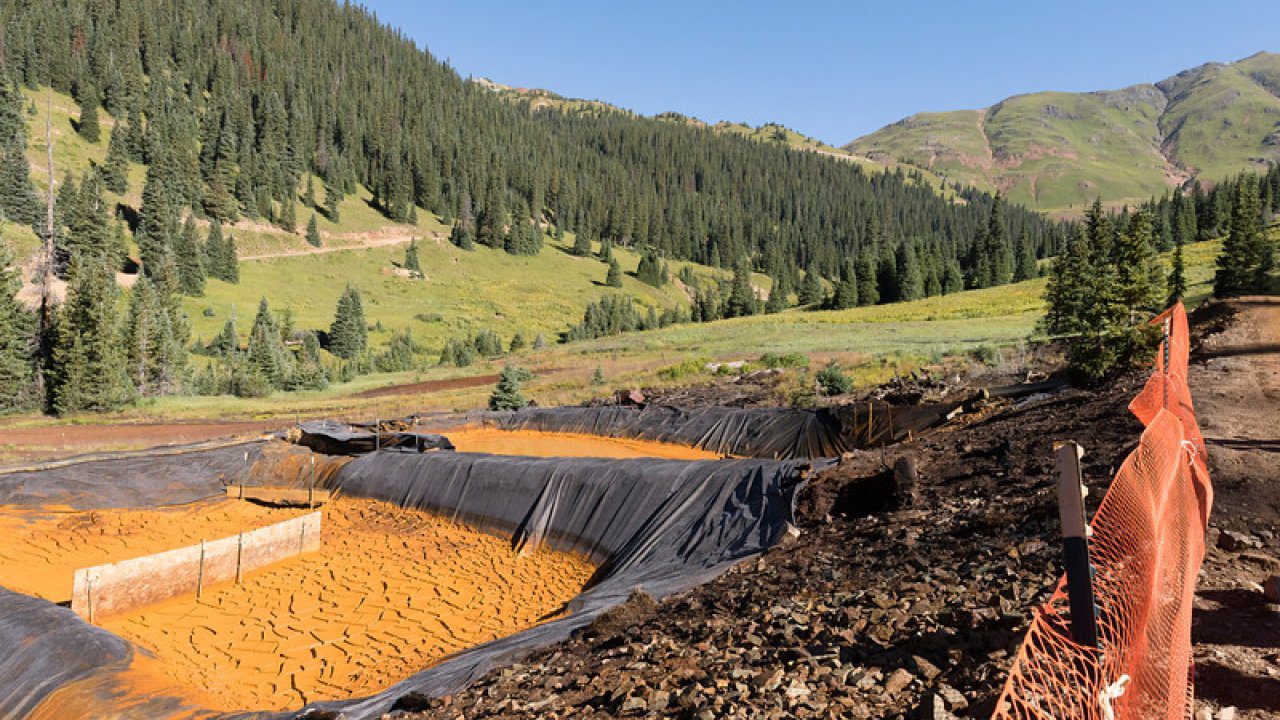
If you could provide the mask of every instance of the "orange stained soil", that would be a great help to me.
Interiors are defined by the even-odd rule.
[[[577,556],[543,549],[517,557],[508,541],[447,522],[429,514],[374,501],[340,498],[325,506],[321,551],[291,559],[246,576],[241,585],[227,584],[207,589],[202,598],[177,598],[104,620],[103,627],[158,655],[161,671],[176,683],[191,685],[199,696],[215,698],[213,710],[285,710],[310,702],[371,694],[409,676],[458,650],[528,628],[556,615],[590,578],[594,566]]]
[[[0,507],[0,586],[56,602],[70,601],[75,570],[147,555],[196,544],[203,540],[215,540],[304,514],[306,510],[270,508],[239,501],[223,500],[213,503],[203,503],[159,509],[77,511],[55,508]]]
[[[441,431],[461,452],[549,457],[657,458],[693,460],[719,459],[721,454],[687,446],[642,440],[607,437],[583,434],[524,431],[507,431],[489,427]]]

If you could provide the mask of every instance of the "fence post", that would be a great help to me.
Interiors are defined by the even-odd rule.
[[[375,452],[380,451],[380,437],[381,433],[380,426],[380,419],[375,418]]]
[[[206,553],[205,542],[202,538],[200,543],[199,565],[198,570],[196,596],[198,600],[202,597],[203,583],[204,569]]]
[[[243,533],[239,533],[238,537],[236,567],[236,572],[235,581],[238,586],[242,581],[242,567],[243,545]]]
[[[1169,404],[1169,365],[1171,353],[1170,346],[1170,340],[1172,332],[1172,317],[1169,317],[1164,320],[1163,327],[1162,362],[1162,373],[1164,376],[1162,384],[1163,392],[1163,407],[1168,410]]]
[[[1097,648],[1097,623],[1084,500],[1087,490],[1081,480],[1080,461],[1085,451],[1078,443],[1069,441],[1055,445],[1055,463],[1059,474],[1058,495],[1063,537],[1063,551],[1070,610],[1070,624],[1072,637],[1079,645]]]
[[[314,497],[315,475],[315,459],[313,454],[310,459],[310,474],[308,492],[308,505],[309,509],[314,509]]]

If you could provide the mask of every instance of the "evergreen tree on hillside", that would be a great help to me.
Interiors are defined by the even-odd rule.
[[[451,243],[463,250],[472,250],[474,247],[474,241],[473,234],[463,222],[460,221],[454,225],[449,238]]]
[[[16,296],[22,285],[19,273],[14,267],[15,257],[4,235],[4,222],[0,218],[0,413],[28,410],[35,406],[39,400],[35,395],[34,371],[36,356],[34,315],[23,306]]]
[[[1086,228],[1081,226],[1063,251],[1052,261],[1045,292],[1047,312],[1041,323],[1045,332],[1052,336],[1076,334],[1084,329],[1084,306],[1091,301],[1091,279],[1095,254],[1092,250]]]
[[[735,264],[728,297],[726,301],[724,310],[725,318],[752,316],[758,312],[758,303],[754,288],[751,283],[751,267],[748,259],[744,256]]]
[[[1263,264],[1263,252],[1266,242],[1261,226],[1260,203],[1257,185],[1252,176],[1246,176],[1240,183],[1238,194],[1231,216],[1229,232],[1217,261],[1217,268],[1214,279],[1214,294],[1218,297],[1232,297],[1259,291],[1261,287],[1259,280],[1263,279],[1259,271]]]
[[[108,145],[105,161],[100,170],[100,174],[107,189],[117,194],[123,194],[128,192],[128,155],[124,136],[118,125],[112,131]]]
[[[407,246],[403,267],[416,277],[420,277],[423,275],[421,267],[416,239],[412,239],[408,247]]]
[[[335,317],[328,334],[328,350],[338,357],[349,360],[363,355],[366,349],[368,330],[364,314],[361,294],[354,286],[348,285],[338,302],[335,313]]]
[[[1133,213],[1127,231],[1117,236],[1114,256],[1119,294],[1118,302],[1133,312],[1143,313],[1148,316],[1156,314],[1162,307],[1164,285],[1165,279],[1156,254],[1152,213],[1145,209]]]
[[[321,247],[323,242],[319,232],[317,219],[315,214],[312,214],[308,222],[306,229],[306,241],[314,247]]]
[[[114,269],[120,268],[126,250],[114,232],[110,220],[110,210],[103,194],[103,183],[98,174],[91,171],[79,186],[70,177],[62,184],[58,205],[60,218],[67,231],[58,237],[67,258],[73,255],[98,257]]]
[[[132,401],[132,388],[127,377],[120,311],[120,294],[113,271],[102,258],[74,257],[72,263],[66,300],[57,316],[50,383],[50,407],[60,415],[84,412],[115,411]]]
[[[1038,271],[1035,253],[1025,229],[1020,235],[1015,247],[1016,263],[1013,278],[1014,283],[1032,279],[1038,276]]]
[[[272,388],[282,388],[292,371],[287,352],[284,347],[279,325],[271,312],[265,297],[260,300],[259,308],[249,335],[246,358],[250,371],[263,380]]]
[[[206,275],[204,252],[198,237],[194,219],[188,215],[181,231],[175,239],[173,251],[178,274],[178,290],[181,294],[193,297],[203,296],[204,292]]]
[[[806,270],[802,280],[799,292],[798,303],[803,306],[810,306],[822,301],[823,297],[823,289],[816,270],[812,265]]]
[[[507,364],[500,373],[499,380],[489,399],[489,409],[493,411],[509,411],[518,410],[527,406],[529,402],[522,393],[522,384],[532,377],[531,373],[519,367]]]
[[[227,358],[233,355],[239,351],[239,340],[234,315],[225,322],[222,330],[205,346],[205,351],[210,355]]]
[[[857,272],[852,263],[846,263],[842,270],[841,276],[835,287],[832,295],[827,304],[828,309],[841,310],[858,306],[858,290],[859,286]]]
[[[909,242],[904,242],[898,248],[896,254],[896,284],[897,288],[896,301],[912,301],[924,297],[924,284],[921,269],[915,250]]]
[[[101,136],[100,124],[98,110],[99,100],[97,90],[89,86],[81,88],[79,100],[80,110],[77,131],[84,139],[91,143],[98,143]]]
[[[868,248],[859,255],[855,273],[858,279],[858,302],[860,306],[874,305],[880,303],[880,295],[877,277],[877,266],[874,253]]]
[[[278,223],[279,227],[289,233],[295,232],[297,223],[296,214],[296,205],[293,191],[291,189],[281,201],[281,210]]]
[[[646,248],[642,254],[636,273],[636,278],[640,281],[655,287],[661,287],[664,283],[662,270],[660,261],[656,253],[652,248]]]
[[[223,244],[223,255],[221,259],[220,266],[222,270],[222,279],[227,282],[234,284],[238,284],[240,280],[238,262],[238,252],[234,235],[228,234]]]
[[[992,285],[1001,285],[1009,283],[1013,278],[1015,270],[1015,259],[1005,226],[1002,195],[998,191],[993,199],[989,216],[986,235],[987,245],[986,252],[990,254],[990,281]]]
[[[573,255],[580,257],[587,257],[591,255],[592,251],[592,244],[590,239],[585,232],[579,232],[575,237],[575,239],[572,251]]]
[[[1171,270],[1168,276],[1166,288],[1167,290],[1166,305],[1173,305],[1184,297],[1187,287],[1185,274],[1184,245],[1180,236],[1175,241],[1171,264]]]
[[[37,197],[30,178],[30,165],[27,158],[27,140],[23,110],[22,94],[17,87],[0,77],[0,214],[17,223],[34,227],[40,219],[43,205]]]
[[[621,269],[616,259],[611,257],[609,261],[608,270],[605,282],[606,286],[611,287],[618,288],[622,287],[623,282]]]
[[[183,353],[180,341],[175,337],[170,319],[150,278],[143,276],[138,279],[131,291],[124,335],[127,357],[127,374],[138,395],[147,396],[167,394],[178,388]]]

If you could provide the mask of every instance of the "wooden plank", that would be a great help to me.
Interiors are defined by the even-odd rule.
[[[313,488],[296,488],[230,485],[225,488],[227,497],[232,498],[258,501],[274,505],[311,507],[323,504],[330,499],[331,493],[329,489]]]

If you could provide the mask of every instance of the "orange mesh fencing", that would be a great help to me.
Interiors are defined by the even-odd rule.
[[[999,720],[1081,719],[1086,720],[1184,720],[1191,713],[1191,613],[1196,580],[1205,550],[1204,539],[1213,493],[1204,461],[1204,448],[1187,382],[1189,344],[1186,312],[1180,302],[1154,320],[1166,329],[1152,376],[1129,407],[1146,427],[1137,448],[1126,458],[1092,519],[1090,544],[1098,622],[1098,649],[1072,641],[1066,580],[1060,580],[1051,598],[1037,613],[1015,659],[993,718]]]

